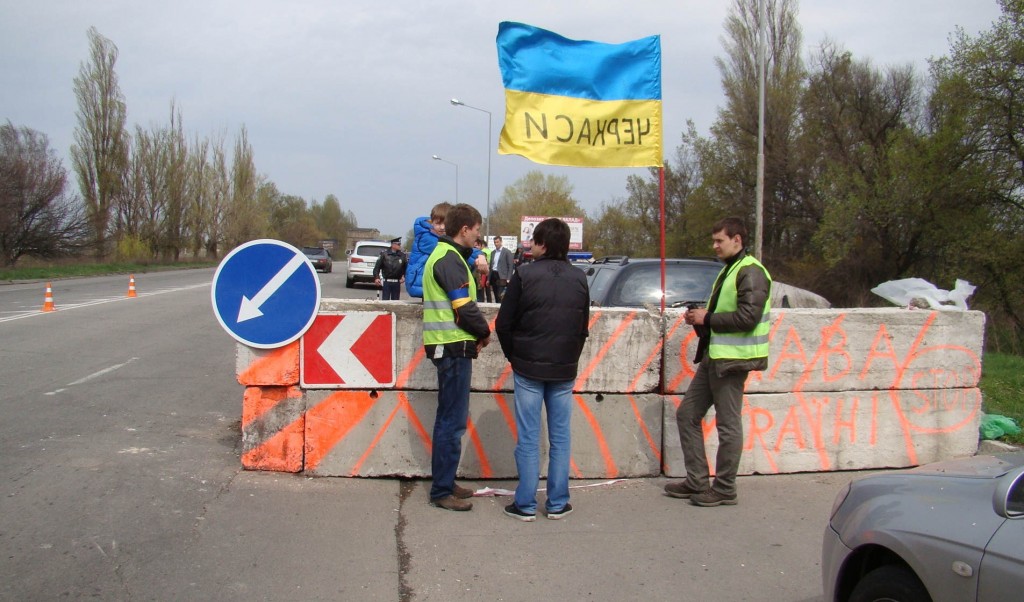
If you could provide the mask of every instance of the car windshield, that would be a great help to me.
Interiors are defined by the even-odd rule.
[[[720,269],[716,264],[686,264],[678,263],[666,265],[666,306],[676,306],[690,302],[706,302],[709,298],[714,281]],[[660,300],[661,279],[659,263],[652,263],[635,265],[616,285],[615,289],[610,296],[611,300],[609,305],[624,306],[641,306],[645,304],[658,304]]]
[[[322,257],[327,255],[327,251],[322,248],[303,248],[304,254],[310,257]]]

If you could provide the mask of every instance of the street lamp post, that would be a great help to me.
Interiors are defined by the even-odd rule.
[[[456,98],[452,98],[449,102],[453,105],[467,107],[482,112],[487,113],[488,117],[488,135],[487,156],[488,162],[487,177],[486,213],[485,218],[485,237],[489,237],[489,221],[490,203],[491,181],[491,147],[492,125],[492,115],[490,111],[466,104]]]
[[[447,160],[435,154],[431,157],[435,160],[444,162],[454,166],[455,168],[455,203],[458,204],[459,202],[458,198],[459,178],[458,171],[459,173],[459,168],[458,164]]]

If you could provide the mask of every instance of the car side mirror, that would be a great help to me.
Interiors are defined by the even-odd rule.
[[[1000,478],[993,496],[993,503],[994,509],[998,515],[1007,518],[1019,518],[1024,517],[1024,467],[1020,467]]]

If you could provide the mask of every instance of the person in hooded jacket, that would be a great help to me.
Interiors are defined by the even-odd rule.
[[[432,208],[430,216],[421,217],[416,219],[413,226],[413,243],[411,247],[405,272],[405,286],[410,297],[423,298],[423,274],[427,260],[435,248],[441,236],[445,236],[445,218],[452,205],[447,202],[442,202]],[[467,260],[472,270],[480,269],[477,265],[477,259],[481,254],[479,250],[475,249]]]
[[[584,273],[569,262],[567,256],[570,238],[570,227],[561,219],[549,218],[538,224],[533,234],[534,262],[522,265],[512,274],[496,319],[495,328],[503,354],[510,361],[514,376],[515,415],[518,438],[514,454],[519,476],[513,503],[505,507],[504,514],[522,521],[535,521],[537,506],[536,496],[540,470],[539,441],[542,409],[546,409],[549,444],[546,513],[548,519],[560,519],[573,511],[569,498],[568,480],[571,450],[570,428],[573,402],[572,393],[578,370],[578,362],[589,331],[589,291]]]

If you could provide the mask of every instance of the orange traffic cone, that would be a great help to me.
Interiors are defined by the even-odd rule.
[[[128,298],[132,298],[137,297],[136,290],[134,275],[130,275],[129,286],[127,296]]]
[[[54,303],[52,292],[51,284],[52,283],[48,282],[46,287],[44,300],[44,304],[41,311],[44,312],[52,312],[56,310]]]

